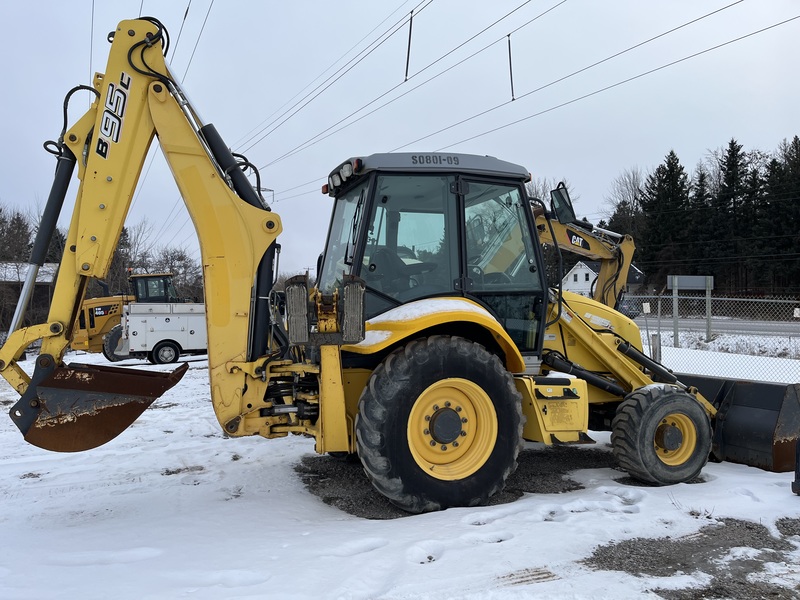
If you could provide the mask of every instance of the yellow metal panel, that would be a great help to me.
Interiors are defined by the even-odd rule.
[[[350,437],[345,408],[345,399],[339,350],[337,346],[324,345],[320,347],[321,360],[320,365],[320,426],[321,432],[317,439],[317,452],[321,453],[332,452],[349,452],[351,448]]]
[[[372,374],[372,370],[359,368],[357,369],[343,369],[343,380],[346,410],[348,418],[354,422],[358,409],[358,404],[360,397]]]
[[[449,324],[453,327],[453,333],[457,335],[460,327],[465,323],[477,324],[488,331],[506,355],[506,367],[509,372],[522,373],[525,369],[524,362],[520,353],[513,341],[503,327],[485,308],[474,302],[464,298],[431,298],[409,303],[386,312],[366,322],[366,339],[359,344],[343,346],[342,350],[359,354],[373,354],[434,326]]]
[[[237,369],[230,373],[225,363],[243,361],[248,337],[250,303],[254,274],[263,255],[282,230],[280,218],[276,214],[251,205],[238,198],[219,175],[194,131],[177,104],[169,95],[163,85],[155,83],[151,86],[150,108],[159,136],[160,143],[198,233],[204,276],[209,365],[213,393],[212,398],[218,419],[223,426],[247,410],[247,404],[258,404],[262,399],[253,395],[258,386],[248,385],[244,394],[245,374]],[[242,435],[247,433],[244,429],[235,431],[225,428],[230,435]]]
[[[523,431],[523,438],[529,441],[542,442],[549,445],[553,443],[553,436],[561,442],[578,441],[580,433],[585,433],[588,428],[588,393],[586,381],[571,378],[569,385],[557,384],[546,382],[537,385],[532,376],[515,377],[516,386],[523,396],[522,406],[526,421]]]

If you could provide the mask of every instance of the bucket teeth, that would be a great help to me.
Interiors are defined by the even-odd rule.
[[[110,441],[132,424],[156,399],[180,381],[188,368],[187,363],[170,373],[143,371],[97,365],[74,364],[66,366],[56,366],[51,356],[40,356],[28,390],[10,411],[11,417],[29,443],[48,450],[63,452],[74,452],[91,449]]]

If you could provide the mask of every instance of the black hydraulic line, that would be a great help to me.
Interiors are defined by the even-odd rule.
[[[639,351],[628,342],[621,342],[616,349],[653,373],[658,376],[658,381],[669,384],[674,384],[678,382],[678,378],[662,365],[654,361]]]
[[[267,250],[260,262],[256,274],[256,283],[253,300],[253,319],[251,324],[250,339],[248,345],[248,360],[253,361],[271,351],[269,347],[270,331],[277,340],[278,345],[283,349],[288,348],[288,339],[279,327],[272,327],[269,297],[274,284],[273,280],[275,256],[279,245],[273,242]]]
[[[40,266],[44,264],[48,249],[57,225],[67,191],[72,179],[76,158],[70,150],[64,146],[58,159],[54,179],[46,205],[42,215],[29,262]]]
[[[39,268],[44,264],[51,241],[56,228],[66,194],[71,181],[76,161],[74,154],[66,147],[62,147],[58,156],[54,178],[45,208],[42,215],[30,256],[28,273],[11,322],[9,333],[16,331],[21,325],[34,288]]]
[[[207,124],[200,128],[200,132],[206,141],[214,157],[226,175],[230,177],[234,190],[244,201],[258,208],[269,210],[269,208],[262,205],[261,199],[250,183],[245,173],[241,170],[240,165],[218,132],[213,124]]]
[[[611,381],[601,376],[580,367],[562,358],[554,352],[550,352],[542,357],[542,362],[557,371],[573,375],[600,389],[621,397],[625,396],[626,392],[622,387]]]

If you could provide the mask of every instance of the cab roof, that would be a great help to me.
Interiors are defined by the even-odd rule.
[[[455,172],[473,175],[481,175],[509,177],[526,181],[530,180],[530,174],[527,169],[519,165],[489,156],[455,153],[421,152],[405,152],[403,153],[378,153],[363,157],[354,157],[345,162],[353,163],[359,159],[362,164],[359,175],[375,170],[405,172]],[[341,165],[330,173],[338,173]]]

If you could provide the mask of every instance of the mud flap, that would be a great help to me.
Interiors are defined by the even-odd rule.
[[[31,383],[22,398],[11,408],[10,416],[28,442],[43,449],[61,452],[77,452],[97,447],[113,439],[129,426],[160,396],[179,382],[188,368],[187,363],[170,373],[143,371],[108,366],[77,364],[58,366],[50,355],[40,355],[37,360]]]
[[[795,471],[797,446],[800,435],[800,383],[787,384],[725,379],[705,376],[678,374],[681,383],[696,387],[718,410],[714,428],[712,451],[716,459],[748,465],[775,472]]]

